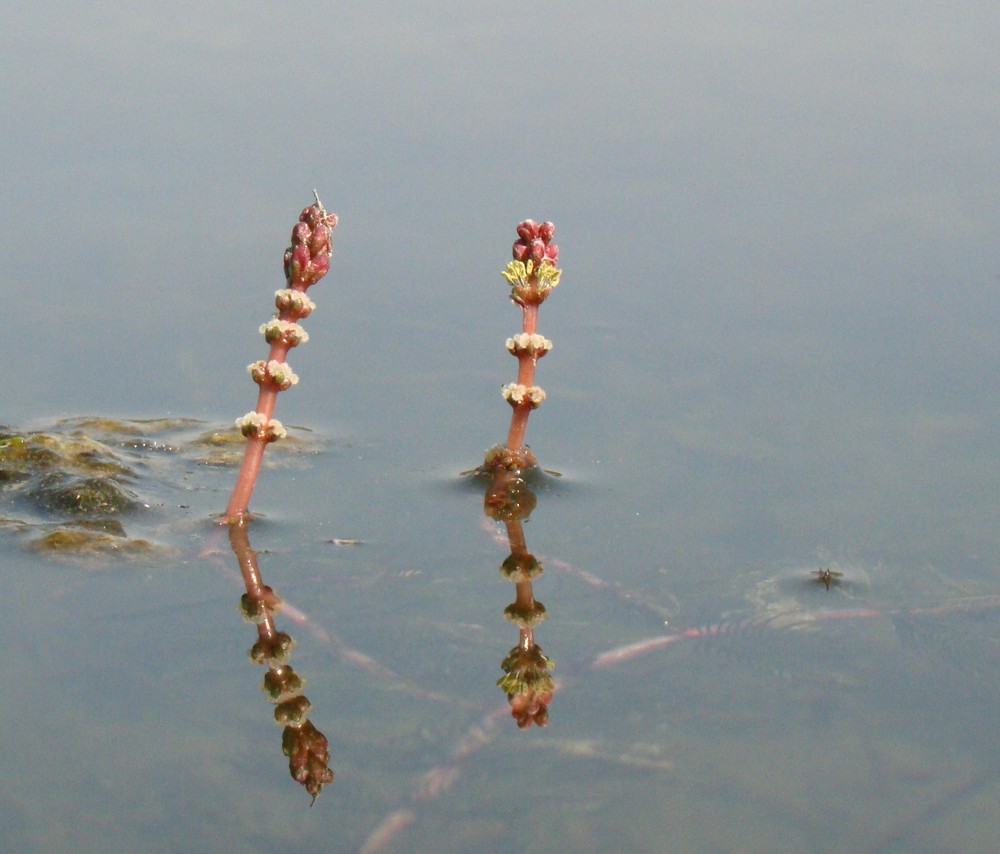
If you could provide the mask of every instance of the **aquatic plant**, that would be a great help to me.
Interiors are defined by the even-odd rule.
[[[332,231],[337,223],[336,215],[327,212],[314,191],[315,202],[301,211],[283,260],[287,288],[275,292],[276,316],[259,328],[270,348],[268,358],[248,365],[249,373],[259,387],[256,409],[235,421],[246,439],[245,453],[222,521],[229,524],[230,543],[240,567],[246,589],[240,605],[245,617],[257,626],[258,638],[249,651],[251,660],[269,667],[262,686],[275,706],[274,721],[283,726],[282,749],[289,760],[289,774],[315,798],[335,777],[329,768],[328,739],[307,718],[312,705],[302,692],[304,683],[287,662],[294,643],[289,635],[276,629],[271,615],[281,602],[261,580],[256,554],[250,546],[245,524],[249,504],[267,445],[286,436],[284,427],[273,415],[278,393],[299,382],[286,360],[288,351],[309,338],[299,323],[316,308],[305,292],[328,272],[332,253]]]
[[[506,442],[487,450],[482,470],[505,469],[518,471],[535,466],[537,461],[524,443],[529,413],[540,406],[546,396],[544,390],[535,384],[535,372],[538,360],[551,350],[552,342],[537,332],[538,308],[558,283],[562,272],[556,265],[558,258],[558,246],[551,242],[556,227],[550,222],[538,223],[528,218],[517,226],[518,239],[512,246],[513,259],[501,274],[511,286],[510,299],[522,308],[522,332],[506,340],[507,350],[518,359],[517,380],[502,387],[501,393],[513,409]]]
[[[308,335],[298,322],[313,312],[315,305],[306,294],[307,289],[328,273],[332,251],[332,231],[337,223],[337,216],[327,212],[314,191],[315,202],[302,211],[292,231],[291,244],[284,253],[284,269],[287,287],[275,292],[276,316],[259,328],[271,350],[267,359],[255,362],[248,366],[251,377],[260,386],[256,409],[237,419],[236,424],[246,438],[246,447],[240,469],[225,511],[223,522],[242,523],[248,516],[248,506],[256,483],[266,445],[286,436],[285,428],[273,415],[278,393],[297,383],[298,379],[285,360],[290,349],[308,340]]]
[[[510,299],[522,308],[522,331],[506,340],[507,350],[518,359],[517,380],[502,387],[502,394],[513,410],[505,444],[490,447],[475,474],[490,476],[484,502],[485,515],[505,524],[510,553],[501,566],[501,574],[516,585],[516,600],[505,609],[505,617],[519,627],[519,642],[504,658],[501,666],[505,675],[496,681],[507,697],[511,712],[520,728],[548,723],[548,707],[556,687],[550,672],[553,665],[535,642],[534,629],[546,616],[545,607],[534,599],[532,581],[542,570],[541,563],[526,549],[523,525],[536,505],[536,497],[526,484],[524,474],[538,465],[536,459],[524,442],[529,415],[547,397],[543,389],[535,384],[537,361],[552,349],[552,342],[537,332],[539,308],[560,280],[557,245],[551,242],[556,228],[551,222],[540,223],[527,219],[517,226],[518,238],[511,249],[513,258],[501,274],[511,286]]]
[[[12,433],[0,426],[0,495],[19,516],[0,519],[0,528],[28,538],[28,548],[63,559],[81,559],[95,567],[107,565],[107,558],[145,559],[154,554],[162,556],[170,551],[154,542],[126,534],[125,522],[143,524],[150,506],[137,490],[144,461],[104,431],[81,428],[82,419],[64,419],[45,429]],[[116,422],[126,427],[135,422]]]

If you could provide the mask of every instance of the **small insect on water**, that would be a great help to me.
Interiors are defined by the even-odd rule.
[[[833,571],[827,568],[821,568],[812,572],[818,582],[824,584],[828,591],[832,584],[836,584],[838,579],[842,577],[844,573],[837,571]]]

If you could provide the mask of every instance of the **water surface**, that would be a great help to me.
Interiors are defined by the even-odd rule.
[[[6,490],[0,495],[6,600],[0,843],[9,851],[360,851],[380,826],[393,829],[386,851],[549,850],[843,852],[993,851],[1000,839],[996,748],[998,436],[997,164],[996,9],[975,3],[960,17],[943,4],[815,7],[635,3],[628,13],[561,3],[484,11],[446,2],[404,11],[388,4],[299,6],[296,17],[244,2],[180,17],[151,4],[11,14],[3,35],[4,201],[0,303],[11,363],[3,373],[1,421],[15,431],[57,429],[60,416],[191,419],[219,429],[253,405],[245,364],[263,355],[257,327],[268,315],[290,226],[315,187],[339,216],[332,273],[315,290],[309,342],[290,359],[302,382],[279,401],[279,417],[309,441],[262,475],[250,535],[264,578],[291,606],[276,622],[299,642],[292,654],[337,776],[315,802],[290,779],[259,668],[245,656],[256,635],[236,610],[243,583],[212,517],[224,507],[234,469],[205,463],[182,429],[175,451],[108,444],[133,466],[141,508],[120,519],[127,534],[156,546],[146,557],[50,555],[32,545],[57,519]],[[482,514],[483,483],[458,476],[505,434],[508,409],[496,391],[514,375],[502,343],[520,322],[500,276],[518,220],[555,220],[564,280],[542,310],[540,331],[555,342],[537,377],[549,396],[527,433],[541,464],[564,475],[545,480],[525,535],[546,566],[534,589],[551,614],[536,632],[560,682],[545,729],[518,730],[495,683],[517,630],[502,618],[513,587],[500,579],[501,531]],[[842,574],[828,591],[812,574],[822,566]],[[643,654],[613,653],[601,669],[594,659],[635,642]]]

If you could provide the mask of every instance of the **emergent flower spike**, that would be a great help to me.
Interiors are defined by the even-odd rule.
[[[277,394],[298,383],[298,377],[286,363],[288,349],[308,341],[308,334],[298,322],[314,311],[315,305],[305,291],[321,279],[329,269],[332,250],[332,231],[337,223],[337,216],[327,212],[314,191],[315,202],[302,211],[292,231],[291,244],[285,251],[283,261],[287,287],[275,292],[276,316],[259,327],[270,347],[268,358],[253,363],[247,367],[259,389],[256,409],[237,420],[236,424],[247,440],[243,461],[222,521],[230,523],[243,523],[248,515],[248,506],[259,472],[266,444],[284,437],[286,432],[281,423],[273,418]]]

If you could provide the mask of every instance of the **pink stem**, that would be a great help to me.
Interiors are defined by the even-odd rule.
[[[262,437],[252,436],[247,438],[245,452],[237,478],[226,509],[223,521],[230,524],[237,524],[242,525],[247,520],[249,503],[257,480],[267,442]]]
[[[528,402],[514,406],[505,447],[511,451],[517,451],[523,447],[531,406]],[[519,361],[517,383],[528,387],[534,385],[534,378],[536,363],[536,358],[526,353],[521,353],[518,357]],[[526,304],[522,306],[523,314],[522,331],[527,334],[535,334],[537,330],[538,304]]]
[[[224,521],[242,523],[247,520],[249,503],[259,474],[267,441],[263,437],[252,436],[247,439],[244,456],[225,513]],[[273,416],[278,393],[276,388],[266,383],[260,386],[256,407],[256,411],[265,416],[270,421]],[[267,360],[285,361],[289,347],[280,341],[274,341]],[[287,319],[282,315],[279,319]]]
[[[284,265],[287,288],[304,295],[309,287],[323,277],[329,269],[329,260],[332,252],[331,233],[337,222],[337,217],[326,212],[315,192],[315,203],[303,210],[292,232],[292,240],[284,255]],[[243,460],[222,521],[229,524],[243,524],[248,518],[248,507],[261,466],[265,445],[275,437],[268,435],[268,427],[273,417],[279,385],[266,370],[265,376],[253,375],[260,385],[255,413],[263,417],[263,423],[257,433],[248,435]],[[279,309],[278,320],[294,323],[310,313],[312,307],[304,308],[309,303],[281,298],[278,302]],[[288,351],[298,340],[279,335],[273,338],[267,362],[285,363]]]

